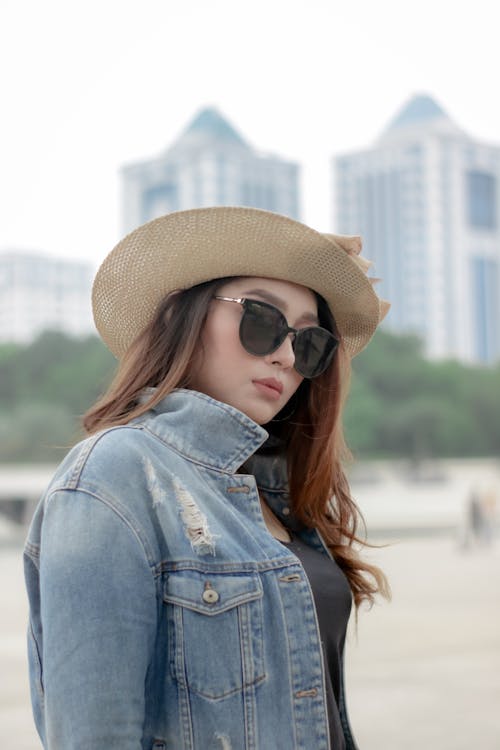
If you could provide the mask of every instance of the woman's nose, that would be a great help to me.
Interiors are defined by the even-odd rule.
[[[295,355],[293,347],[293,333],[289,333],[280,346],[276,350],[265,357],[266,361],[272,364],[277,364],[284,368],[289,368],[294,366],[295,360]]]

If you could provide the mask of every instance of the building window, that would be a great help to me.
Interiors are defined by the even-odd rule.
[[[495,175],[489,173],[477,171],[469,171],[466,176],[467,188],[467,196],[468,220],[471,227],[482,229],[495,229],[497,225],[496,208],[497,199],[496,180]]]
[[[471,259],[472,267],[471,277],[473,288],[473,311],[474,317],[473,324],[475,353],[478,360],[487,363],[491,363],[497,360],[500,353],[500,341],[498,335],[497,323],[500,312],[498,301],[499,285],[499,271],[498,264],[494,259],[477,256]]]
[[[163,183],[145,190],[142,196],[142,221],[145,222],[177,209],[177,190],[175,185],[171,183]]]

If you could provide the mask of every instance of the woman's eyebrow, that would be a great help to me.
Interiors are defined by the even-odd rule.
[[[256,295],[260,297],[264,300],[277,307],[284,312],[288,312],[288,306],[285,301],[267,290],[263,289],[253,289],[243,292],[243,296]],[[319,325],[319,320],[316,314],[309,312],[305,312],[300,316],[296,322],[301,321],[307,321]]]

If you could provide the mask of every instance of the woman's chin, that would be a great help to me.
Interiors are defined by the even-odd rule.
[[[256,423],[260,425],[263,425],[270,421],[275,417],[279,410],[275,405],[265,403],[239,402],[231,404],[242,412],[248,417]]]

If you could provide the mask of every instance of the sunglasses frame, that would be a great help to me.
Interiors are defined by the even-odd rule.
[[[237,298],[215,295],[213,299],[240,304],[245,314],[245,303],[251,303],[270,308],[278,313],[283,320],[285,324],[283,328],[284,335],[275,347],[273,346],[270,350],[260,354],[248,349],[241,337],[241,328],[242,322],[240,322],[240,342],[247,352],[256,356],[266,356],[279,348],[285,340],[289,333],[293,334],[292,348],[295,354],[295,343],[298,338],[304,332],[312,329],[321,331],[326,334],[334,343],[328,362],[322,370],[314,375],[309,375],[305,374],[294,364],[295,369],[305,378],[311,379],[320,375],[329,367],[339,344],[339,340],[327,329],[320,326],[308,326],[298,329],[289,326],[285,316],[279,308],[267,302],[250,298]]]

